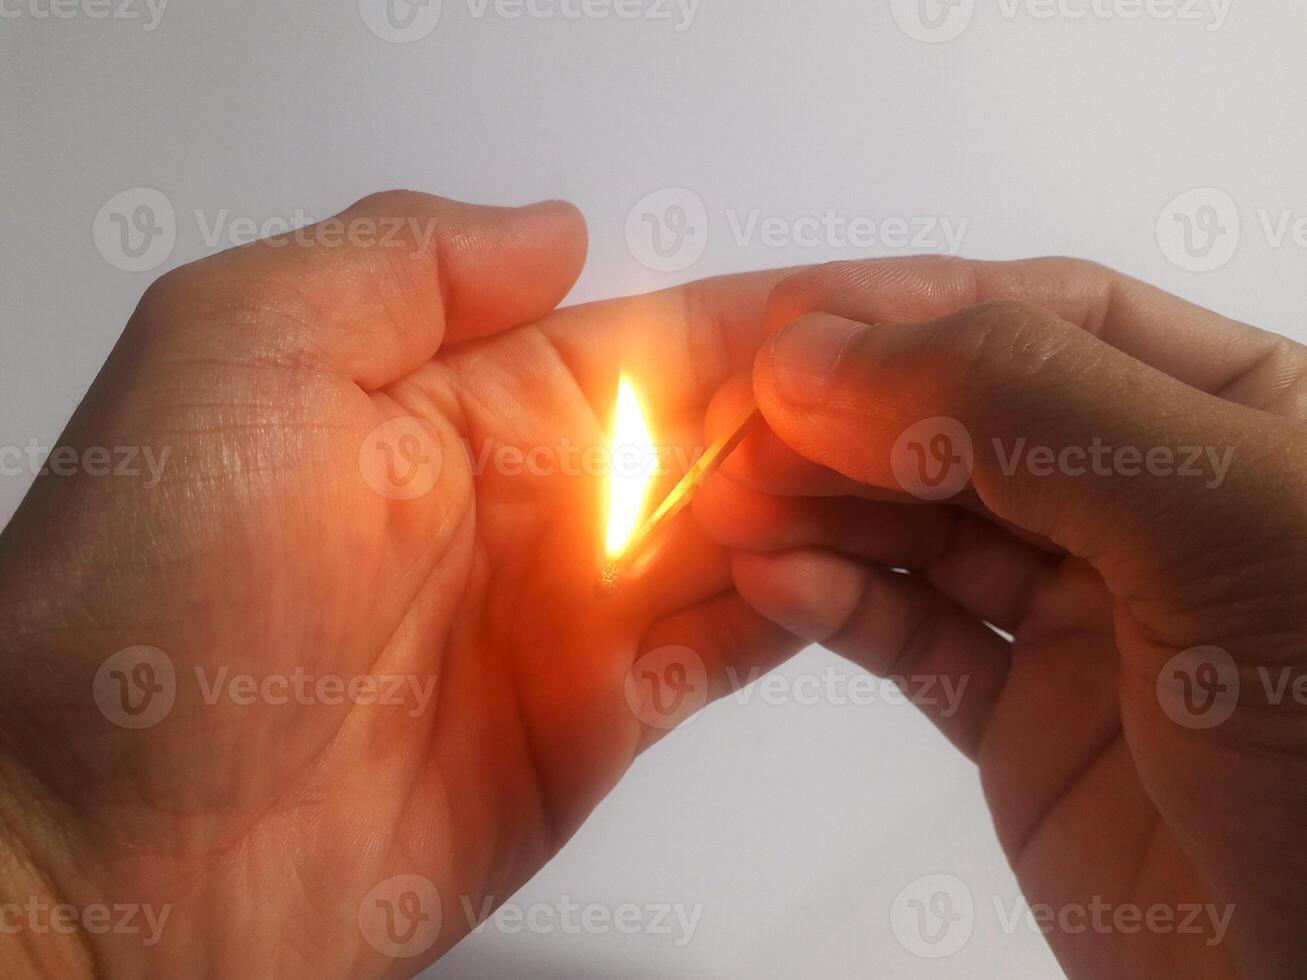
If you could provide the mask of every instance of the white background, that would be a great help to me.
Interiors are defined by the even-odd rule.
[[[41,18],[49,0],[0,0],[0,70],[0,332],[0,447],[54,441],[155,272],[124,273],[103,259],[91,231],[97,212],[118,193],[141,186],[161,190],[177,211],[177,245],[159,271],[207,253],[196,217],[323,218],[371,190],[401,186],[497,204],[566,196],[589,219],[593,253],[572,301],[640,291],[719,272],[884,253],[890,248],[738,246],[727,215],[926,217],[968,221],[964,253],[988,259],[1064,252],[1104,261],[1231,315],[1307,340],[1304,249],[1267,243],[1259,213],[1307,215],[1307,16],[1300,0],[1236,0],[1219,31],[1204,0],[1200,20],[1004,16],[998,3],[982,0],[961,36],[937,45],[911,38],[895,21],[916,0],[701,0],[691,21],[506,17],[450,0],[429,37],[399,45],[370,32],[355,0],[173,0],[152,32],[143,0],[132,5],[143,19]],[[703,904],[702,924],[681,949],[668,936],[479,934],[430,972],[432,978],[503,978],[1058,977],[1041,938],[1025,928],[1005,936],[992,903],[1017,894],[993,838],[975,774],[910,707],[768,706],[719,704],[646,756],[562,854],[515,901]],[[895,941],[888,909],[902,886],[931,871],[959,875],[975,896],[975,936],[949,959],[920,960]],[[693,267],[670,274],[644,266],[626,245],[627,212],[644,196],[667,185],[691,190],[706,206],[706,253]],[[1233,207],[1243,233],[1222,269],[1191,273],[1156,229],[1175,226],[1168,202],[1200,186],[1229,237]],[[31,477],[0,476],[0,521],[12,513]],[[812,650],[787,672],[819,671],[832,657]]]

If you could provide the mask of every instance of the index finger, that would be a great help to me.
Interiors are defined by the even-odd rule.
[[[578,382],[599,417],[604,417],[613,401],[619,370],[631,377],[639,392],[664,416],[702,419],[706,407],[719,388],[732,376],[752,370],[753,361],[767,334],[765,313],[771,291],[795,270],[785,269],[706,279],[636,297],[610,300],[557,310],[538,325]]]
[[[805,270],[778,284],[767,311],[769,330],[779,330],[807,312],[823,312],[868,323],[908,323],[939,319],[992,300],[1018,300],[1040,306],[1110,345],[1198,390],[1258,409],[1295,418],[1307,417],[1307,393],[1300,382],[1307,373],[1307,349],[1285,338],[1223,316],[1095,263],[1065,258],[1044,258],[1012,262],[986,262],[937,257],[910,258],[837,263]]]

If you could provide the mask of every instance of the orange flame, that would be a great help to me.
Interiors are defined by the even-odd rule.
[[[638,398],[629,380],[623,375],[619,385],[610,457],[608,522],[606,540],[607,555],[611,559],[621,555],[635,532],[644,510],[647,496],[653,481],[653,462],[656,458],[652,438]]]

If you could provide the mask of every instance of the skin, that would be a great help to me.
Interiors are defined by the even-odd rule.
[[[42,477],[0,539],[0,642],[6,668],[0,760],[0,899],[150,904],[170,911],[156,944],[129,933],[19,931],[0,938],[5,975],[411,976],[467,932],[464,906],[503,901],[561,846],[635,758],[680,716],[650,713],[660,703],[642,654],[692,648],[699,699],[726,692],[726,671],[768,670],[814,636],[871,667],[971,676],[961,714],[940,725],[980,762],[998,828],[1032,901],[1226,901],[1239,909],[1222,946],[1163,936],[1050,936],[1072,975],[1284,975],[1301,957],[1301,709],[1241,710],[1215,732],[1186,731],[1158,712],[1154,681],[1169,652],[1201,642],[1225,644],[1241,665],[1297,662],[1302,653],[1302,351],[1085,267],[893,263],[712,281],[637,299],[555,311],[584,261],[584,225],[567,205],[489,210],[411,194],[387,194],[356,204],[342,221],[436,220],[433,247],[412,236],[402,245],[258,243],[171,273],[150,290],[61,442],[77,449],[133,445],[172,450],[160,485],[80,474]],[[562,448],[601,446],[619,369],[634,376],[664,442],[688,453],[705,440],[704,420],[730,416],[749,366],[768,423],[665,544],[665,558],[608,601],[594,596],[604,481]],[[1222,491],[996,479],[981,450],[972,490],[951,505],[903,504],[886,471],[888,449],[907,421],[950,413],[975,433],[1020,431],[1052,444],[1079,436],[1093,407],[1095,432],[1145,444],[1172,437],[1238,444],[1239,459]],[[936,341],[865,350],[835,406],[788,408],[774,385],[782,327],[815,310],[894,324],[945,316],[991,297],[1021,300],[938,325],[887,329]],[[388,704],[204,697],[222,670],[266,680],[300,668],[316,677],[436,680],[432,701]],[[95,679],[107,659],[143,644],[162,650],[175,672],[175,705],[151,728],[123,728]],[[419,952],[377,943],[377,886],[405,874],[428,879],[438,896],[440,927]],[[435,481],[415,499],[394,499],[381,459]],[[543,466],[524,472],[492,454],[548,448]],[[1013,646],[979,632],[982,619],[1018,631]]]
[[[734,579],[745,598],[780,624],[881,674],[943,676],[968,686],[957,714],[934,718],[944,735],[977,762],[998,835],[1030,905],[1169,908],[1198,903],[1230,915],[1228,934],[1205,923],[1193,934],[1158,928],[1092,930],[1052,924],[1047,939],[1070,977],[1291,977],[1307,962],[1307,844],[1307,699],[1269,695],[1262,674],[1307,685],[1307,349],[1222,317],[1095,266],[1060,259],[997,265],[932,259],[835,265],[803,272],[779,285],[768,306],[769,339],[749,376],[724,387],[711,410],[712,431],[755,395],[766,419],[695,505],[702,526],[734,550]],[[1054,450],[1091,446],[1096,438],[1113,447],[1233,447],[1234,458],[1223,480],[1127,473],[1128,464],[1100,473],[1006,465],[1018,440]],[[909,427],[942,416],[966,428],[975,462],[948,499],[924,501],[922,485],[900,479]],[[1172,657],[1211,645],[1229,654],[1218,681],[1241,683],[1227,720],[1198,728],[1181,708],[1208,704],[1202,687],[1188,703]]]
[[[665,563],[608,601],[596,598],[603,476],[568,460],[561,447],[601,447],[620,369],[642,387],[665,442],[688,451],[701,444],[706,403],[723,382],[753,360],[773,275],[711,282],[637,299],[553,312],[579,273],[587,246],[583,221],[571,206],[554,203],[519,210],[482,208],[398,192],[367,199],[340,216],[349,229],[413,220],[399,248],[304,236],[229,251],[168,275],[150,289],[61,442],[65,445],[172,449],[159,486],[126,477],[42,476],[0,539],[0,633],[4,662],[0,878],[5,902],[138,903],[170,910],[160,935],[22,930],[0,937],[3,975],[409,977],[468,932],[467,912],[503,902],[562,846],[644,747],[676,720],[647,713],[653,681],[631,667],[644,652],[682,644],[700,657],[700,679],[725,693],[724,670],[769,669],[801,645],[738,598],[724,553],[685,521]],[[175,668],[175,705],[162,721],[141,730],[117,726],[93,697],[94,676],[107,657],[142,644],[162,650]],[[341,703],[341,698],[204,697],[226,672],[262,680],[299,669],[316,678],[401,677],[436,684],[431,703]],[[381,911],[371,892],[394,875],[421,875],[439,891],[439,933],[417,951],[377,941]],[[414,500],[392,499],[376,487],[377,426],[393,418],[415,419],[418,454],[391,440],[399,462],[424,457],[435,486]],[[504,448],[560,447],[525,474],[483,453]],[[419,233],[432,220],[438,229],[429,249]]]

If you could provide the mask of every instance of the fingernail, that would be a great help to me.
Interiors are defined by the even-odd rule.
[[[774,346],[773,366],[778,392],[786,401],[798,404],[810,403],[818,400],[842,359],[851,341],[866,329],[866,325],[834,316],[808,316],[796,321],[782,331]]]

